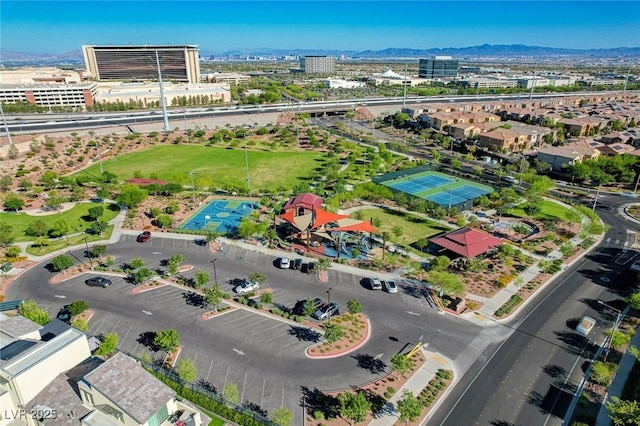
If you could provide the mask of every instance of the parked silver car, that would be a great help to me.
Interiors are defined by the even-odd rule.
[[[314,313],[313,317],[319,320],[325,320],[331,316],[338,315],[339,311],[339,306],[336,302],[332,302],[325,305],[320,308]]]
[[[259,284],[256,282],[251,281],[247,280],[243,280],[243,282],[242,282],[235,287],[234,290],[237,294],[244,294],[256,291],[259,289]]]

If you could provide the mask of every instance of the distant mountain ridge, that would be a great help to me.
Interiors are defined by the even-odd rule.
[[[530,46],[518,44],[508,45],[496,45],[484,44],[482,45],[458,48],[436,48],[424,49],[402,48],[389,48],[381,50],[366,50],[362,51],[327,49],[284,49],[260,48],[234,49],[222,52],[214,52],[207,49],[201,49],[200,54],[205,57],[211,56],[225,58],[231,55],[266,56],[279,56],[324,55],[338,57],[342,55],[356,59],[384,59],[417,58],[438,55],[447,55],[459,58],[471,57],[477,58],[538,57],[561,57],[628,58],[640,58],[640,47],[623,47],[600,49],[576,49]],[[48,54],[12,51],[5,49],[0,49],[0,64],[42,64],[67,62],[72,63],[83,62],[82,50]]]

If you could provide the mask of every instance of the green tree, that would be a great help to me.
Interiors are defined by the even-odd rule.
[[[9,246],[11,244],[15,241],[15,236],[13,233],[13,226],[5,222],[0,222],[0,246],[5,247]]]
[[[613,375],[617,369],[617,364],[609,362],[596,361],[592,365],[592,367],[590,375],[590,379],[596,383],[603,385],[608,387],[610,385]]]
[[[3,175],[0,179],[0,190],[4,192],[8,191],[11,186],[13,182],[13,180],[10,176],[6,175]]]
[[[233,382],[229,382],[224,385],[222,393],[223,398],[230,402],[234,404],[237,404],[239,399],[239,393],[237,385]]]
[[[256,282],[261,285],[262,284],[264,283],[266,279],[266,275],[262,273],[253,273],[248,276],[248,280],[252,282]]]
[[[88,330],[88,322],[82,318],[80,317],[75,317],[77,318],[73,318],[71,322],[71,326],[83,332],[87,332]]]
[[[116,350],[119,343],[119,337],[116,332],[112,332],[104,335],[100,344],[98,348],[95,350],[94,355],[99,356],[107,356]]]
[[[65,219],[57,219],[53,224],[49,232],[51,237],[66,237],[70,231],[70,227]],[[69,242],[67,238],[67,245]]]
[[[401,399],[397,403],[397,410],[399,414],[400,421],[405,422],[409,421],[414,422],[420,417],[422,410],[422,406],[418,400],[410,390],[406,389],[403,392]]]
[[[164,228],[168,228],[172,225],[173,221],[173,219],[170,215],[166,214],[160,214],[156,219],[156,221],[157,225],[164,229]]]
[[[361,302],[360,302],[356,299],[351,299],[347,301],[347,305],[348,311],[352,314],[361,313],[363,309]]]
[[[321,258],[323,259],[319,259],[317,263],[317,268],[320,270],[326,270],[330,268],[332,264],[331,260],[327,258]]]
[[[18,309],[19,314],[28,319],[40,325],[43,325],[51,321],[47,311],[38,307],[36,301],[29,299],[22,301],[19,306]]]
[[[133,279],[136,284],[143,284],[154,276],[154,273],[149,269],[144,267],[139,269],[132,273],[132,275]]]
[[[260,302],[264,304],[269,304],[273,302],[273,294],[270,292],[264,292],[260,294]]]
[[[452,273],[441,271],[430,271],[428,274],[428,281],[439,290],[441,295],[443,294],[451,296],[454,296],[465,291],[465,286],[460,277]]]
[[[48,223],[41,219],[35,219],[30,222],[25,231],[27,235],[35,237],[41,237],[47,235],[50,229]]]
[[[159,331],[154,339],[154,344],[161,350],[167,353],[171,352],[179,346],[179,341],[180,337],[177,331],[173,329],[169,329],[165,330]]]
[[[89,208],[88,212],[88,216],[94,221],[99,219],[99,218],[103,216],[104,212],[104,210],[103,206],[97,206]]]
[[[312,316],[315,311],[315,307],[313,301],[309,299],[307,299],[303,305],[303,314],[307,317]]]
[[[442,256],[437,256],[434,261],[434,262],[431,263],[431,269],[435,271],[442,271],[446,269],[450,266],[451,262],[449,258],[444,255],[440,255]]]
[[[288,409],[284,407],[280,407],[275,409],[272,414],[271,419],[273,422],[279,426],[290,426],[293,419],[293,413]]]
[[[636,292],[627,297],[626,301],[630,306],[632,309],[636,310],[640,310],[640,292]]]
[[[20,246],[14,246],[16,245],[12,246],[9,246],[6,251],[6,257],[10,258],[14,258],[14,259],[18,257],[22,250]]]
[[[204,292],[207,303],[214,306],[214,310],[217,311],[218,307],[222,300],[224,295],[217,284],[210,288],[204,288]]]
[[[618,330],[612,331],[614,330],[610,329],[605,331],[606,336],[610,337],[611,343],[612,348],[619,348],[626,345],[630,342],[632,336],[628,334],[622,332]]]
[[[413,364],[412,360],[403,354],[399,353],[391,356],[391,370],[401,375],[404,375],[413,369]]]
[[[616,396],[612,396],[608,400],[605,405],[610,414],[610,418],[615,426],[640,425],[640,401],[632,400],[622,400]]]
[[[147,192],[136,185],[128,184],[124,184],[121,189],[120,193],[116,199],[119,203],[125,206],[130,209],[135,207],[145,200],[147,196]]]
[[[191,383],[196,379],[197,375],[197,369],[192,359],[181,359],[178,363],[175,369],[179,377],[186,382]]]
[[[201,288],[207,285],[209,281],[209,275],[206,271],[200,270],[198,270],[195,275],[195,280],[196,288]]]
[[[87,302],[80,300],[81,301],[76,301],[71,303],[68,307],[69,311],[72,316],[76,316],[81,314],[86,311],[89,307],[87,303]]]
[[[107,229],[108,225],[108,223],[99,219],[92,222],[89,228],[92,233],[98,235],[102,236],[103,232]]]
[[[142,268],[144,266],[144,262],[141,258],[137,257],[128,262],[128,266],[131,268],[136,269]]]
[[[98,258],[103,256],[106,252],[106,245],[95,245],[90,248],[89,253],[88,253],[91,258]]]
[[[330,343],[332,348],[334,343],[342,338],[345,334],[343,328],[339,324],[335,323],[327,324],[323,325],[325,332],[324,336],[326,341]]]
[[[74,264],[73,259],[70,255],[63,254],[55,257],[50,261],[49,265],[51,269],[55,272],[63,272]]]
[[[368,401],[363,391],[358,391],[357,393],[345,392],[338,395],[338,400],[340,404],[340,415],[347,420],[355,422],[356,424],[364,421],[371,410],[371,402]]]
[[[25,205],[24,199],[18,195],[13,193],[8,193],[5,198],[4,202],[4,206],[6,210],[13,210],[17,212],[19,210]]]

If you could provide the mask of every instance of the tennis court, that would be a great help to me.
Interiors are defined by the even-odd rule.
[[[180,228],[185,229],[200,230],[222,232],[234,232],[237,228],[242,218],[248,215],[257,207],[254,203],[237,200],[214,200],[203,207],[180,226]]]
[[[394,190],[400,191],[435,203],[444,207],[455,208],[459,210],[471,208],[474,200],[493,191],[492,187],[467,180],[451,176],[435,171],[422,171],[411,173],[411,170],[406,170],[402,175],[394,174],[393,177],[386,179],[383,175],[378,182]]]

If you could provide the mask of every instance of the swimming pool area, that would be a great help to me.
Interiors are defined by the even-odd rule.
[[[216,199],[210,202],[183,223],[179,228],[183,229],[212,231],[224,233],[231,233],[235,232],[242,218],[249,215],[252,211],[258,208],[258,204],[248,201]]]

